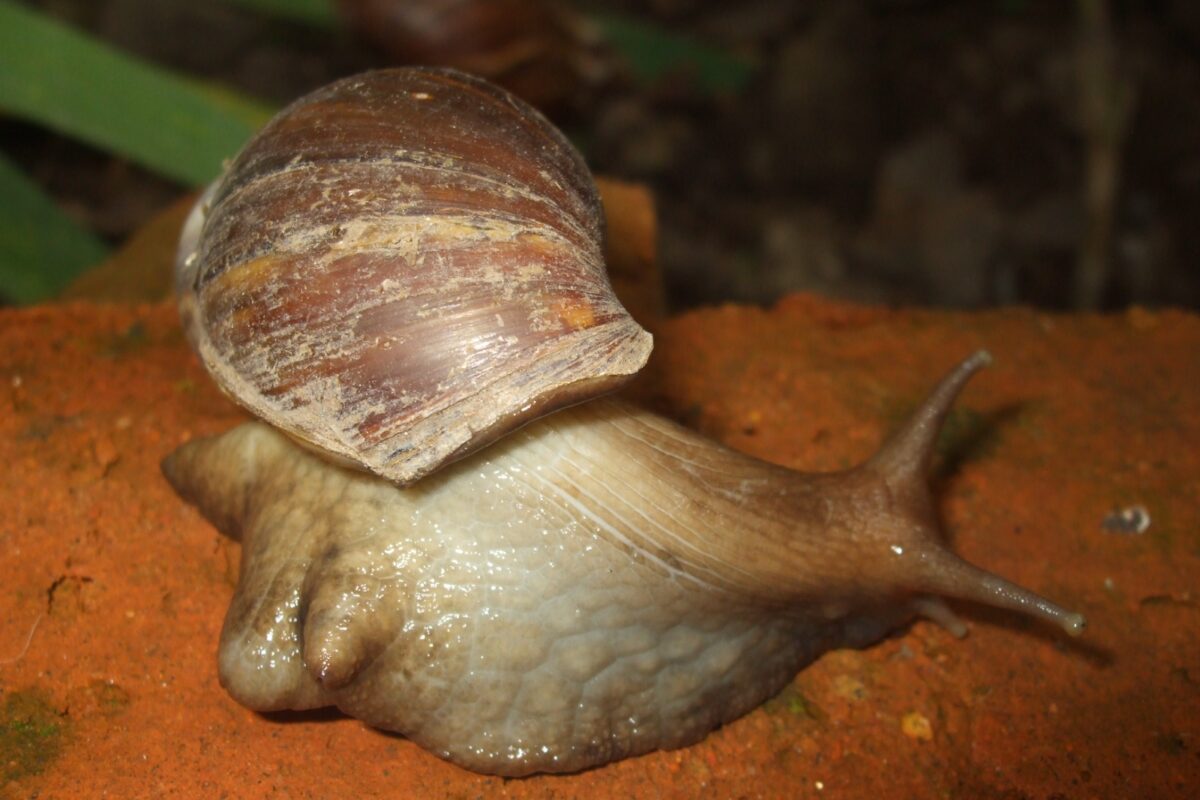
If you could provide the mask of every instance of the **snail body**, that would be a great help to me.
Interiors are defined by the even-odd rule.
[[[772,696],[821,649],[877,638],[885,628],[876,617],[831,621],[741,595],[730,585],[742,577],[715,574],[664,549],[666,542],[637,524],[645,511],[613,489],[622,480],[638,481],[638,499],[670,506],[690,502],[673,482],[662,483],[655,465],[664,457],[634,437],[663,431],[632,408],[601,400],[551,416],[407,489],[323,462],[261,423],[248,424],[175,458],[167,472],[178,485],[191,486],[188,474],[219,474],[223,464],[238,463],[237,482],[210,495],[186,495],[215,519],[236,515],[240,501],[255,509],[253,523],[242,528],[245,567],[220,640],[220,681],[240,703],[258,710],[303,709],[332,705],[376,727],[399,731],[429,750],[476,771],[512,775],[536,771],[572,771],[657,748],[687,745]]]
[[[532,293],[552,311],[518,311],[526,300],[502,287],[503,311],[476,316],[521,339],[512,319],[533,320],[532,346],[504,343],[481,361],[470,344],[496,344],[486,325],[457,326],[455,292],[435,292],[441,320],[469,337],[435,362],[444,379],[415,384],[431,409],[386,415],[377,378],[403,396],[403,371],[384,366],[364,373],[364,350],[347,360],[345,341],[292,340],[303,316],[335,331],[313,308],[263,286],[264,274],[289,259],[288,287],[301,293],[333,274],[357,290],[362,257],[343,265],[344,220],[290,251],[230,244],[240,224],[230,208],[265,205],[246,198],[276,178],[245,166],[264,163],[262,144],[283,132],[309,142],[304,100],[264,132],[205,201],[183,244],[179,275],[185,326],[221,387],[279,428],[256,422],[183,446],[163,462],[167,479],[221,530],[243,541],[242,574],[220,638],[220,681],[238,701],[258,711],[336,706],[374,726],[394,730],[468,769],[507,775],[572,771],[658,748],[683,746],[762,703],[816,656],[832,647],[865,645],[920,614],[961,635],[966,628],[938,598],[959,597],[1023,611],[1078,633],[1082,618],[959,559],[943,546],[925,479],[937,430],[959,390],[989,358],[981,352],[960,364],[873,459],[851,471],[813,476],[749,458],[649,412],[606,398],[579,400],[613,386],[644,360],[648,339],[595,279],[589,241],[582,258],[566,254],[578,231],[599,230],[589,221],[558,230],[539,203],[521,200],[520,213],[533,209],[535,234],[504,240],[535,244],[500,272],[557,276]],[[390,217],[389,242],[426,237],[436,247],[421,256],[402,246],[395,278],[366,300],[335,302],[337,320],[385,351],[415,346],[407,314],[389,315],[397,330],[360,325],[376,306],[408,308],[414,263],[491,263],[497,240],[469,232],[494,229],[476,196],[464,206],[407,188],[411,213],[378,210],[353,224],[369,228]],[[520,171],[505,197],[521,196],[521,174],[570,190],[568,205],[592,194],[540,117],[478,80],[445,71],[399,70],[352,79],[319,95],[339,107],[365,94],[455,96],[448,106],[414,105],[437,120],[459,106],[516,108],[538,156],[570,168]],[[337,158],[310,144],[281,170],[319,173]],[[456,411],[480,393],[478,386],[501,386],[475,426]],[[530,348],[550,353],[551,379],[520,378]],[[386,150],[405,164],[429,162],[393,142]],[[464,243],[449,240],[437,212],[467,231]],[[514,228],[531,224],[509,206],[504,222]],[[446,382],[464,374],[478,384],[463,392]],[[405,444],[420,440],[433,455],[415,457]],[[461,252],[482,242],[487,257],[476,261]],[[466,170],[495,184],[500,178],[474,164]],[[547,344],[545,322],[567,345]],[[470,270],[452,288],[476,287]],[[365,421],[386,418],[387,437]],[[370,415],[349,406],[370,397]],[[314,376],[323,388],[315,394],[302,384]],[[284,322],[270,324],[281,304]]]

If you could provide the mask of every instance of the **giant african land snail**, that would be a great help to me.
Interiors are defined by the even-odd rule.
[[[960,597],[1022,611],[1079,632],[1084,619],[959,559],[941,545],[925,477],[936,431],[959,390],[988,357],[977,353],[954,370],[901,430],[867,464],[842,474],[801,474],[742,455],[643,410],[596,396],[638,370],[651,341],[610,294],[601,261],[598,197],[581,160],[556,130],[521,102],[482,81],[449,71],[393,70],[346,79],[295,103],[253,140],[195,211],[180,251],[179,284],[185,328],[223,390],[287,435],[259,422],[183,446],[163,463],[170,481],[220,528],[244,541],[242,576],[221,636],[220,676],[235,699],[258,710],[335,706],[373,725],[397,731],[465,767],[507,775],[575,770],[656,748],[686,745],[776,693],[806,663],[830,647],[870,643],[919,613],[964,632],[938,596]]]

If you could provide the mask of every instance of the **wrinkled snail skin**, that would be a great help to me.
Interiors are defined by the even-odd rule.
[[[950,594],[1034,613],[1076,632],[1083,619],[960,560],[941,546],[923,483],[929,447],[952,396],[983,359],[976,356],[947,380],[954,383],[921,411],[929,425],[911,424],[874,460],[856,471],[822,476],[793,472],[737,453],[655,415],[616,401],[600,400],[553,414],[406,490],[364,473],[332,466],[259,422],[181,447],[163,466],[172,484],[222,529],[243,539],[243,572],[220,639],[220,680],[239,702],[258,710],[301,709],[332,705],[375,726],[402,733],[435,753],[476,771],[507,775],[573,771],[649,750],[687,745],[773,696],[805,664],[832,647],[867,645],[920,613],[962,633],[962,625],[936,596]]]
[[[628,379],[646,362],[652,341],[614,297],[603,269],[599,199],[581,158],[544,117],[481,79],[446,70],[404,69],[347,78],[297,101],[260,132],[202,199],[185,227],[176,268],[184,330],[219,387],[263,420],[184,445],[162,462],[169,483],[223,532],[242,541],[241,575],[219,641],[220,681],[241,704],[262,711],[334,706],[374,726],[398,732],[465,768],[505,775],[574,771],[658,748],[681,747],[754,708],[830,647],[867,645],[920,614],[961,636],[967,630],[940,598],[959,598],[1015,610],[1079,633],[1084,619],[958,558],[944,547],[926,477],[937,432],[961,388],[991,357],[980,351],[957,366],[871,460],[856,469],[832,474],[803,474],[740,454],[657,415],[600,395]]]

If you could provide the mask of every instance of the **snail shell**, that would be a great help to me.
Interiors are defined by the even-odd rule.
[[[489,83],[449,70],[405,69],[374,72],[337,82],[294,103],[261,131],[199,203],[182,240],[176,280],[186,332],[221,388],[250,411],[310,446],[405,485],[542,414],[613,389],[645,365],[652,338],[634,322],[612,293],[602,259],[602,211],[587,167],[559,131],[528,105]]]

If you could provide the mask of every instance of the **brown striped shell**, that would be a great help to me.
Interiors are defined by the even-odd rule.
[[[596,190],[583,160],[557,129],[524,102],[480,79],[449,70],[395,68],[338,81],[291,104],[254,138],[201,200],[186,226],[176,269],[184,328],[218,385],[248,409],[306,444],[406,485],[453,459],[460,458],[538,415],[610,390],[631,377],[648,359],[652,338],[633,321],[611,292],[602,258],[602,214]]]

